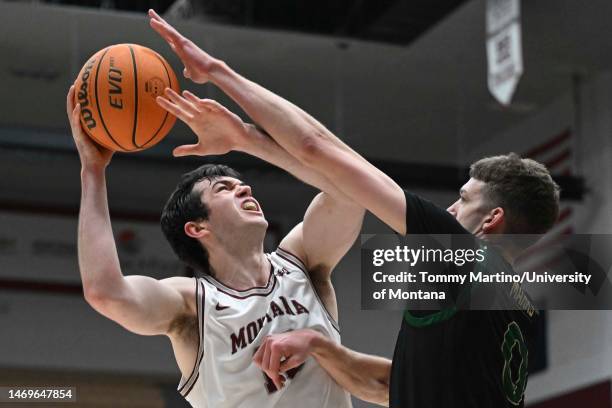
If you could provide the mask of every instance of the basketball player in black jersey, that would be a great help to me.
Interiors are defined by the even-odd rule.
[[[209,55],[151,11],[151,25],[169,44],[185,65],[184,76],[198,83],[212,82],[231,98],[284,149],[303,164],[318,172],[345,195],[371,212],[399,234],[462,234],[485,240],[496,234],[543,234],[551,228],[558,216],[559,189],[544,166],[532,160],[521,158],[514,154],[484,158],[471,165],[470,178],[460,190],[458,200],[445,210],[418,196],[402,189],[399,185],[345,144],[311,116],[288,101],[239,75],[224,62]],[[515,310],[478,312],[451,310],[434,313],[405,313],[395,350],[392,368],[385,359],[360,360],[357,354],[339,345],[331,346],[310,330],[304,330],[272,336],[259,348],[262,355],[270,349],[293,364],[312,355],[342,386],[353,392],[358,389],[365,396],[371,388],[376,402],[402,408],[499,407],[523,407],[529,356],[527,345],[534,316],[533,311],[510,307]],[[513,262],[525,247],[511,246],[488,252],[486,261],[489,268],[511,271]],[[168,100],[160,99],[159,104],[180,118],[185,102],[197,103],[195,96],[167,94]],[[380,386],[386,384],[390,369],[391,377],[388,399],[380,397]],[[255,361],[267,370],[280,365],[262,359],[260,354]],[[193,147],[177,148],[177,155],[191,154]],[[515,302],[509,293],[500,293],[503,302]],[[205,131],[196,131],[201,140],[205,140]],[[184,121],[191,126],[193,120],[183,117]],[[281,364],[281,371],[289,366]]]

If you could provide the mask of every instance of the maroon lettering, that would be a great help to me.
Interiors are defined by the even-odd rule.
[[[273,313],[273,317],[277,317],[283,315],[284,315],[284,313],[278,305],[273,301],[271,301],[270,305],[272,313]]]
[[[284,307],[287,314],[291,315],[295,315],[288,303],[285,297],[281,296],[278,298],[280,298],[282,302]]]
[[[248,343],[250,344],[254,341],[256,337],[258,332],[256,323],[254,322],[250,322],[247,326]]]
[[[231,337],[232,347],[232,354],[235,354],[238,350],[238,348],[242,349],[246,347],[246,341],[244,331],[244,327],[242,327],[239,332],[238,336],[235,335],[237,334],[232,333]]]
[[[257,319],[258,330],[261,330],[263,327],[264,321],[266,320],[266,316],[264,316],[262,317]]]
[[[249,345],[254,342],[257,336],[261,331],[266,323],[270,323],[273,319],[287,315],[293,316],[302,314],[309,313],[308,309],[296,300],[292,299],[287,299],[283,296],[279,296],[279,299],[283,306],[282,309],[276,301],[270,301],[270,312],[259,318],[250,322],[244,326],[236,333],[231,333],[232,354],[236,353],[238,350],[246,348]]]
[[[309,310],[304,306],[297,301],[293,299],[292,298],[292,303],[295,309],[297,314],[309,313]]]

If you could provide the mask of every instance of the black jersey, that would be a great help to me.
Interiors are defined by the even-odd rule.
[[[390,406],[406,408],[484,408],[523,407],[529,355],[528,340],[533,330],[533,312],[520,310],[468,311],[451,308],[434,312],[405,312],[393,357],[390,390]],[[450,213],[415,195],[406,191],[407,232],[413,234],[469,234]],[[511,267],[497,251],[487,251],[485,262],[489,269],[512,271]],[[510,295],[503,301],[512,301]]]

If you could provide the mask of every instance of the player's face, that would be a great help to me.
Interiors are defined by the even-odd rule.
[[[485,182],[472,178],[468,182],[460,188],[460,198],[450,206],[447,211],[452,214],[465,229],[477,235],[482,232],[482,226],[491,208],[484,198],[483,190],[485,186]]]
[[[225,231],[231,234],[240,233],[245,233],[244,228],[253,227],[258,229],[263,227],[265,229],[268,225],[260,205],[252,195],[251,188],[240,180],[232,177],[220,177],[210,180],[204,180],[198,183],[201,190],[201,197],[208,207],[210,211],[207,223],[211,229],[218,235]]]

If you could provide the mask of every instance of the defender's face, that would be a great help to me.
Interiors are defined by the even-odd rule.
[[[232,177],[221,177],[210,180],[202,180],[193,187],[201,189],[201,197],[210,210],[208,223],[213,231],[220,232],[223,230],[234,230],[237,232],[248,226],[256,226],[266,228],[268,224],[265,218],[261,207],[252,195],[251,188],[240,180]]]
[[[472,178],[468,182],[461,187],[459,199],[446,209],[449,211],[465,229],[474,234],[479,234],[486,217],[491,209],[484,198],[483,190],[485,186],[485,182]]]

